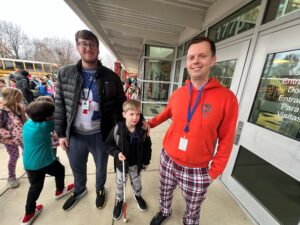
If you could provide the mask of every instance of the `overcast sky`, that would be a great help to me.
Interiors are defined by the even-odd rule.
[[[55,37],[68,39],[75,43],[74,36],[76,32],[81,29],[87,29],[87,27],[69,7],[63,0],[0,0],[0,19],[5,21],[15,23],[13,24],[19,25],[29,38],[37,38],[42,39],[48,37]],[[100,54],[102,59],[105,55],[109,54],[107,50],[104,50],[104,46],[101,44]]]

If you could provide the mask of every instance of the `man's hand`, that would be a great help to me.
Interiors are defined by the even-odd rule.
[[[68,151],[69,143],[66,137],[64,138],[59,138],[59,144],[62,148],[63,150]]]
[[[121,151],[118,155],[119,160],[122,161],[126,160],[126,158],[122,153]]]
[[[210,185],[213,181],[213,180],[210,176],[209,174],[208,176],[210,183]]]
[[[146,127],[147,131],[147,136],[150,136],[150,126],[148,122],[147,121],[143,121],[143,126]]]

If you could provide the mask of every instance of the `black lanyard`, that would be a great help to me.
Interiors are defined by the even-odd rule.
[[[83,90],[82,91],[82,99],[87,100],[88,100],[90,91],[95,80],[96,74],[96,72],[92,79],[91,83],[90,83],[87,95],[87,96],[86,98]]]

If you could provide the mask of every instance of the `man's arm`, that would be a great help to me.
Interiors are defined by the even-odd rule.
[[[225,114],[221,124],[220,125],[218,131],[218,144],[217,151],[212,160],[212,162],[211,166],[209,170],[209,175],[212,179],[216,179],[219,175],[221,175],[223,171],[225,168],[230,156],[231,151],[232,151],[235,132],[236,127],[236,123],[238,115],[238,103],[236,98],[232,93],[232,96],[227,96],[232,98],[231,99],[226,105],[225,110]]]
[[[55,105],[54,119],[55,121],[55,130],[58,135],[59,138],[63,138],[66,137],[66,129],[67,123],[65,103],[64,94],[63,95],[61,76],[61,72],[59,72],[56,88]]]

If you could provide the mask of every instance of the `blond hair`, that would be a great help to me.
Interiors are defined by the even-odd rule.
[[[52,97],[48,96],[40,96],[35,100],[37,101],[52,102],[53,103],[54,102]]]
[[[22,93],[19,89],[11,87],[6,87],[2,89],[3,103],[3,105],[7,107],[15,114],[17,114],[21,113],[20,104],[23,99],[23,97]]]
[[[6,84],[6,79],[2,77],[0,77],[0,82],[4,84],[5,86]]]
[[[141,109],[141,102],[137,100],[132,99],[125,101],[123,104],[123,112],[127,112],[129,110],[136,110],[140,111]]]

